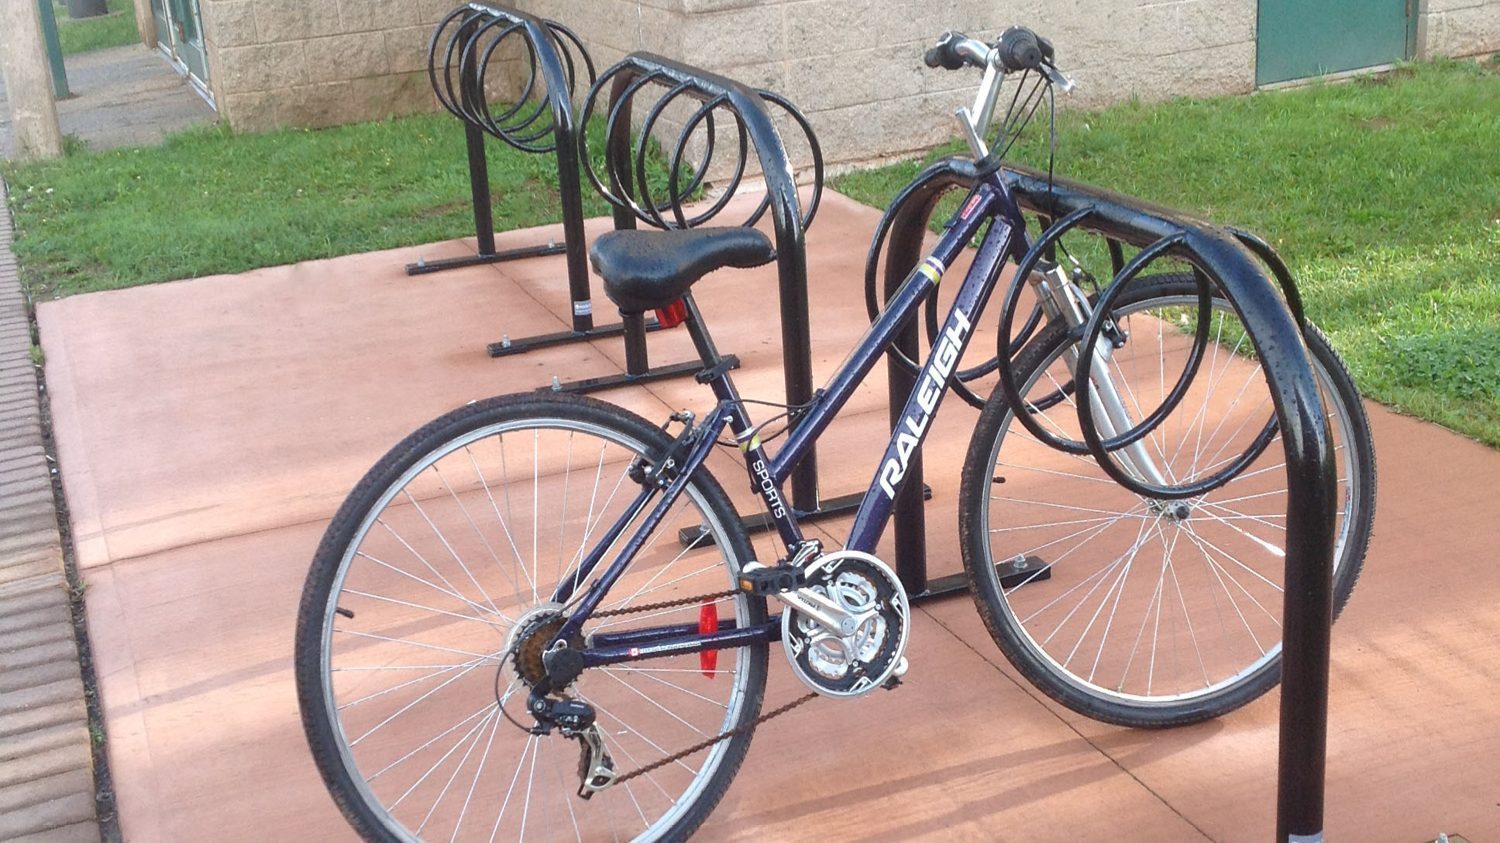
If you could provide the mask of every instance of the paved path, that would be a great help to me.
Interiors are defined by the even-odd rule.
[[[57,103],[62,133],[79,138],[90,148],[98,150],[157,144],[170,132],[216,119],[215,112],[181,74],[177,73],[160,53],[137,44],[71,55],[64,59],[73,96]],[[15,152],[4,86],[0,82],[0,158],[11,158]]]
[[[0,840],[96,841],[101,838],[96,818],[90,736],[48,462],[44,449],[36,373],[30,357],[30,329],[11,244],[11,221],[0,184]]]

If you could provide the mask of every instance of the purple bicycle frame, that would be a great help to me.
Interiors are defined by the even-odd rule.
[[[708,382],[719,402],[695,430],[697,438],[679,470],[600,577],[590,585],[557,637],[575,636],[625,570],[728,427],[740,443],[748,472],[790,556],[805,542],[800,528],[780,489],[802,456],[823,432],[940,281],[944,272],[987,223],[991,223],[919,375],[855,518],[845,547],[872,553],[887,524],[912,455],[920,449],[950,385],[953,373],[973,336],[974,321],[981,314],[1008,260],[1020,261],[1028,249],[1023,217],[1009,189],[995,172],[982,178],[949,222],[932,253],[912,271],[824,389],[817,395],[776,456],[768,458],[727,370]],[[582,655],[586,667],[740,646],[779,638],[779,621],[739,628],[731,621],[721,622],[718,632],[700,633],[696,624],[650,627],[611,633],[596,633]],[[660,490],[648,484],[584,559],[571,583],[561,584],[553,600],[564,605],[573,597],[577,582],[584,581]]]

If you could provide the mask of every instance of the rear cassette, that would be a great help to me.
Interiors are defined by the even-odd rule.
[[[891,569],[873,555],[846,550],[823,555],[804,568],[806,586],[800,591],[817,593],[857,618],[852,634],[842,635],[788,605],[782,615],[782,644],[797,676],[804,684],[821,695],[845,698],[861,696],[887,684],[906,671],[904,654],[909,634],[909,603],[904,589]]]

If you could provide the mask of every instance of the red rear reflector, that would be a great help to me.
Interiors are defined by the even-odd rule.
[[[655,315],[662,329],[674,328],[686,320],[687,314],[685,303],[681,298],[664,307],[655,309]]]
[[[716,603],[706,603],[700,608],[699,630],[700,634],[710,634],[718,631],[719,623],[718,609]],[[704,650],[699,653],[700,667],[705,677],[714,679],[716,672],[718,650]]]

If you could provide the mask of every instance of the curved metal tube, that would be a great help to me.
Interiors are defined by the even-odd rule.
[[[791,404],[806,404],[813,396],[808,306],[805,232],[822,191],[822,155],[809,123],[783,98],[758,92],[734,80],[653,54],[634,53],[604,72],[590,89],[583,113],[586,120],[608,88],[610,105],[604,153],[611,189],[599,191],[615,209],[616,228],[632,228],[639,222],[658,227],[686,226],[706,223],[728,204],[723,196],[705,212],[689,217],[680,205],[693,188],[677,188],[683,181],[679,168],[687,140],[680,135],[673,146],[670,197],[671,221],[652,205],[648,190],[641,184],[642,156],[630,141],[632,102],[648,84],[666,88],[673,97],[688,97],[701,103],[684,128],[689,134],[708,119],[707,113],[721,107],[733,115],[756,153],[766,185],[766,195],[745,225],[751,225],[768,211],[773,222],[780,294],[786,401]],[[768,111],[768,103],[786,109],[805,132],[814,158],[814,200],[803,207],[787,147]],[[811,450],[791,476],[791,498],[795,509],[808,513],[818,508],[816,458]],[[603,188],[585,143],[581,153],[589,180],[598,188]],[[688,183],[698,183],[707,169],[707,158]],[[744,160],[736,163],[733,186],[738,188]],[[666,106],[659,102],[649,112],[656,117]],[[748,150],[741,145],[741,159],[748,157]]]

